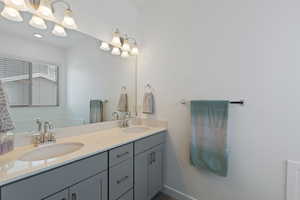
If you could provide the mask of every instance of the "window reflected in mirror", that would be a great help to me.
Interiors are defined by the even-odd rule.
[[[19,107],[42,106],[59,106],[58,87],[58,66],[53,64],[48,64],[40,62],[35,62],[27,61],[11,58],[0,57],[0,78],[5,88],[8,95],[8,99],[11,107]]]

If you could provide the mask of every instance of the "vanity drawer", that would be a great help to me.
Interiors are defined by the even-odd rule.
[[[133,188],[133,160],[132,158],[122,163],[119,165],[115,166],[110,169],[109,176],[109,194],[110,200],[114,200],[118,199],[121,195],[125,193],[132,188]]]
[[[121,162],[133,157],[133,143],[129,143],[131,144],[124,145],[120,147],[118,147],[114,149],[109,151],[109,166],[111,167]]]
[[[108,165],[107,161],[108,157],[107,152],[100,154],[78,161],[66,165],[25,179],[5,186],[1,188],[1,200],[39,200],[44,198],[72,185],[77,183],[85,179],[103,171],[107,169]]]
[[[165,142],[165,132],[161,132],[163,133],[156,134],[152,136],[145,138],[135,142],[135,155],[136,155],[143,152],[147,151],[149,149],[153,148],[153,147],[163,143]]]
[[[118,199],[119,200],[133,200],[133,189],[132,189]]]

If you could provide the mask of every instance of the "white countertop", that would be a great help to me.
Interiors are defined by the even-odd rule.
[[[111,149],[149,136],[166,130],[166,128],[160,127],[149,127],[150,129],[144,132],[140,133],[125,133],[119,128],[114,128],[102,130],[87,134],[76,136],[66,137],[58,139],[57,143],[75,142],[79,142],[85,144],[82,148],[75,152],[58,157],[46,160],[36,161],[22,161],[18,160],[22,155],[35,149],[34,145],[29,145],[15,148],[15,150],[7,154],[0,156],[0,186],[40,173],[66,164],[71,162],[85,158]]]

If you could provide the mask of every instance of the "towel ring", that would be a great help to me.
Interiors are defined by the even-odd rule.
[[[145,89],[146,90],[150,91],[151,93],[152,89],[152,88],[150,84],[148,84],[150,83],[146,84]]]
[[[127,89],[124,85],[121,89],[122,92],[126,92]]]

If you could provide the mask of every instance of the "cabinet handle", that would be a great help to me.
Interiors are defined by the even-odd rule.
[[[151,152],[150,157],[150,162],[149,163],[150,165],[156,161],[155,154],[155,152]]]
[[[117,184],[119,184],[123,182],[129,178],[129,176],[126,176],[122,178],[118,180],[117,179]]]
[[[154,159],[153,158],[154,152],[151,152],[150,155],[150,160],[149,164],[151,165],[153,163]]]
[[[77,196],[76,193],[72,193],[71,198],[73,200],[77,200]]]
[[[120,154],[119,154],[115,157],[120,158],[128,154],[129,154],[128,150],[127,152]]]
[[[148,156],[148,165],[151,165],[152,163],[152,151]]]
[[[156,152],[153,152],[153,163],[157,162],[156,161]]]
[[[66,200],[66,198],[62,198],[61,200]]]

